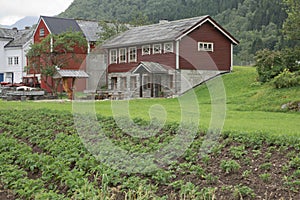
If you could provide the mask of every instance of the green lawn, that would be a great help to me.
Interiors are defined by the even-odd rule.
[[[235,67],[233,72],[222,76],[226,92],[226,117],[223,131],[247,132],[250,133],[259,132],[280,135],[292,135],[300,136],[300,113],[290,112],[285,112],[281,111],[281,105],[291,101],[300,101],[300,88],[298,87],[287,89],[274,89],[270,84],[261,85],[256,82],[256,73],[255,68],[249,67]],[[101,115],[108,116],[112,116],[112,107],[128,104],[131,118],[141,118],[149,120],[149,109],[159,117],[166,114],[168,122],[179,122],[181,118],[180,102],[178,98],[174,99],[140,99],[128,101],[100,101],[95,103],[95,112]],[[197,105],[193,104],[195,113],[196,113],[199,106],[200,120],[200,127],[203,129],[208,129],[211,118],[211,94],[206,84],[204,84],[184,96],[191,95],[194,91],[197,98]],[[0,101],[0,105],[1,109],[36,109],[45,108],[53,110],[62,110],[68,112],[72,111],[72,102],[12,102]],[[215,80],[210,80],[209,84],[213,84]]]

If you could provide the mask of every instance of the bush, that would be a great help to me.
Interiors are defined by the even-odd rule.
[[[258,74],[258,78],[260,82],[268,82],[282,73],[284,74],[281,78],[287,79],[282,81],[287,81],[287,83],[281,84],[282,82],[278,80],[280,83],[279,82],[279,87],[291,87],[290,84],[295,84],[296,80],[293,79],[295,75],[284,72],[286,68],[290,73],[294,72],[298,72],[299,74],[300,69],[300,65],[299,61],[300,55],[300,48],[296,47],[294,49],[290,49],[288,48],[281,51],[277,51],[263,50],[257,52],[255,57],[256,61],[255,67],[256,67]],[[283,86],[286,84],[288,86]]]
[[[255,66],[256,68],[259,76],[258,78],[260,82],[267,82],[274,78],[275,77],[282,72],[284,68],[283,65],[283,59],[281,55],[281,52],[277,51],[272,51],[265,49],[266,50],[258,51],[256,54],[256,58],[255,56],[256,62]]]
[[[296,73],[292,72],[291,73],[288,69],[284,69],[284,71],[282,72],[274,78],[273,83],[276,88],[287,88],[295,86],[300,85],[300,78]]]

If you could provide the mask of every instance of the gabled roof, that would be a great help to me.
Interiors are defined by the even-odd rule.
[[[5,47],[21,47],[25,44],[32,38],[33,34],[33,28],[21,30],[17,30],[11,29],[0,28],[0,38],[4,38],[10,40],[8,44],[5,45]]]
[[[162,23],[144,26],[136,27],[132,28],[125,32],[120,34],[114,38],[106,42],[102,47],[107,48],[122,47],[132,45],[137,45],[149,43],[161,42],[170,41],[174,41],[179,39],[189,33],[190,30],[193,30],[207,21],[214,25],[218,29],[230,40],[235,44],[240,43],[210,17],[207,15],[203,16],[185,19],[173,21],[165,21]]]
[[[34,30],[33,28],[29,28],[31,29],[20,30],[19,29],[17,34],[12,41],[8,43],[5,47],[21,47],[27,43],[27,42],[31,40],[33,36]]]
[[[79,26],[76,21],[77,20],[72,19],[62,18],[53,17],[41,16],[41,19],[45,22],[47,27],[52,34],[59,34],[70,31],[77,32],[82,32],[81,28]]]
[[[81,70],[59,70],[54,74],[53,78],[55,79],[66,78],[88,78],[89,76],[85,71]]]
[[[131,72],[134,73],[148,73],[159,74],[163,74],[168,72],[168,67],[158,63],[154,62],[140,62],[136,68]]]
[[[96,42],[97,41],[99,37],[98,32],[99,34],[102,30],[98,23],[99,22],[87,20],[79,20],[64,18],[41,16],[40,19],[44,21],[51,34],[59,34],[64,33],[69,31],[76,32],[82,32],[88,41],[92,42]]]

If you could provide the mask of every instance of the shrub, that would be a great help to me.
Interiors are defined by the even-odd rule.
[[[255,66],[257,70],[259,76],[258,78],[260,82],[267,82],[274,78],[276,76],[281,72],[283,71],[283,59],[281,55],[281,52],[277,51],[271,51],[266,49],[257,52],[255,58],[256,62]]]
[[[300,85],[300,77],[295,74],[297,73],[291,72],[287,69],[284,69],[284,71],[280,73],[280,74],[276,76],[272,82],[276,88],[286,88],[293,87],[299,85]]]
[[[281,51],[271,51],[266,49],[257,52],[255,58],[256,62],[255,66],[257,70],[258,74],[258,80],[261,82],[268,82],[282,73],[286,69],[291,73],[300,71],[300,65],[299,61],[300,55],[300,48],[296,47],[294,49],[288,48]],[[289,81],[295,83],[292,81],[295,81],[292,76],[291,80],[289,77],[294,75],[289,74],[285,74],[284,78],[288,79],[287,82]],[[279,85],[285,85],[283,84],[279,83]],[[298,82],[299,84],[299,80],[298,78]],[[285,80],[282,81],[286,82]]]

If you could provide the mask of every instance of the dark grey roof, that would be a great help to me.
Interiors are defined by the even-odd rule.
[[[53,78],[55,79],[66,78],[88,78],[89,76],[85,71],[81,70],[59,70],[54,74]]]
[[[77,20],[71,19],[61,18],[53,17],[41,16],[41,17],[45,22],[49,30],[52,34],[59,34],[70,31],[77,32],[82,32],[81,28],[79,26],[76,21]]]
[[[131,72],[136,73],[152,73],[156,74],[167,73],[168,71],[168,67],[164,65],[154,62],[140,62],[140,64]]]
[[[101,31],[102,30],[98,22],[94,21],[78,20],[76,20],[76,21],[84,34],[87,40],[90,41],[94,42],[98,40],[99,39],[99,35],[98,35]]]
[[[31,29],[19,30],[18,31],[13,40],[4,47],[21,47],[27,43],[27,42],[31,40],[33,36],[34,30],[33,28],[29,28]]]
[[[132,28],[125,32],[106,42],[103,47],[107,48],[123,46],[131,45],[135,45],[147,43],[167,41],[175,40],[178,36],[186,31],[204,19],[209,16],[205,15],[207,16],[203,16],[185,19],[174,21],[166,21],[162,23],[144,26],[136,27]]]
[[[33,28],[21,30],[16,30],[10,29],[0,28],[0,37],[2,38],[6,38],[11,41],[4,47],[21,47],[25,44],[32,38],[34,30]]]

